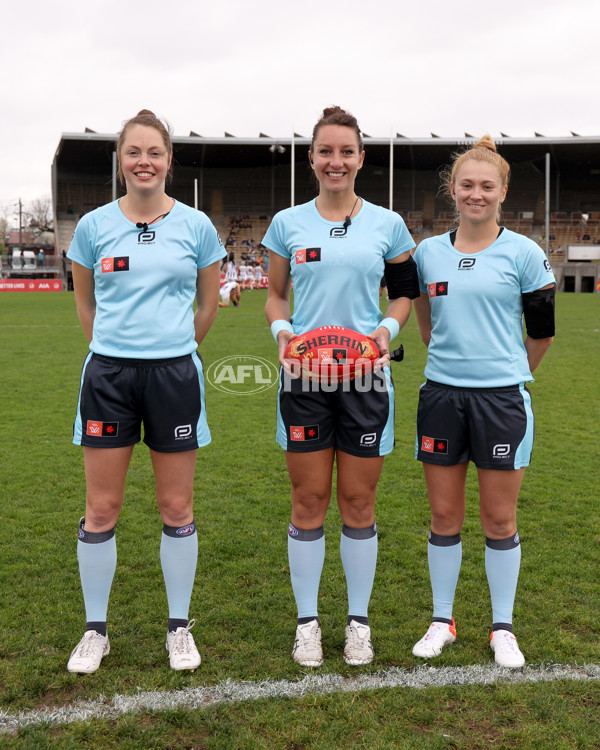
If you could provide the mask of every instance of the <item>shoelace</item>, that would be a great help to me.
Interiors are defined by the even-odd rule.
[[[305,636],[305,630],[301,628],[300,631],[302,635],[303,640],[306,644],[310,644],[312,646],[316,646],[319,640],[318,633],[319,633],[318,628],[313,625],[307,632],[309,633],[308,637]]]
[[[498,645],[500,646],[500,650],[506,652],[513,654],[517,654],[518,648],[516,638],[508,636],[503,636],[498,639]]]
[[[102,651],[104,650],[105,646],[104,636],[98,634],[94,634],[83,639],[76,653],[77,656],[86,657],[92,653],[100,649]]]
[[[188,654],[191,650],[191,635],[189,631],[195,624],[195,619],[191,619],[185,629],[181,629],[175,633],[172,650],[177,654]]]
[[[364,647],[370,643],[370,631],[366,628],[364,636],[360,636],[359,628],[355,626],[352,626],[349,628],[350,638],[352,645],[358,644],[360,647]]]
[[[437,634],[444,632],[443,624],[435,622],[431,624],[425,636],[427,638],[432,637]]]

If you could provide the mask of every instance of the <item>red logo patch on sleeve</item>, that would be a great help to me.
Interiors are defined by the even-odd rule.
[[[120,271],[129,271],[129,256],[120,256],[122,257],[107,258],[103,258],[101,262],[102,269],[102,273],[110,273]]]
[[[295,260],[296,264],[315,262],[321,261],[321,247],[308,248],[295,251]]]
[[[429,297],[447,296],[448,292],[448,282],[437,282],[428,284],[428,291]]]

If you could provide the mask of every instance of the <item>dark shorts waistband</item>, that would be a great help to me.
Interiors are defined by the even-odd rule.
[[[182,362],[191,358],[191,354],[171,358],[150,360],[151,359],[121,358],[117,358],[99,354],[94,352],[92,358],[106,363],[141,368],[145,368],[169,365]]]
[[[520,385],[518,384],[494,387],[466,387],[450,385],[441,383],[427,379],[425,384],[445,389],[466,392],[474,392],[478,393],[493,392],[504,392],[519,391]]]

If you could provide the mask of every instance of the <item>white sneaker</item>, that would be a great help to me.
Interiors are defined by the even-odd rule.
[[[492,632],[490,640],[490,646],[494,652],[495,656],[495,662],[500,666],[510,668],[519,668],[524,666],[525,662],[524,656],[520,650],[515,635],[509,631],[501,629]]]
[[[295,642],[292,652],[292,658],[302,666],[317,667],[321,665],[323,661],[323,654],[321,642],[321,630],[318,621],[315,619],[297,626]]]
[[[415,645],[412,652],[415,656],[423,658],[431,658],[439,655],[446,645],[452,644],[456,639],[456,627],[453,617],[451,624],[440,622],[432,622],[427,632]]]
[[[189,632],[195,623],[195,619],[191,619],[186,627],[178,627],[176,631],[167,633],[166,648],[169,652],[170,664],[171,668],[175,670],[194,670],[201,664],[201,658],[191,633]]]
[[[67,667],[68,671],[74,673],[94,673],[99,667],[103,657],[109,654],[110,648],[108,636],[104,636],[93,630],[88,630],[72,652]]]
[[[363,665],[368,664],[374,659],[374,651],[371,640],[371,630],[369,626],[352,619],[346,627],[345,634],[344,660],[349,665]]]

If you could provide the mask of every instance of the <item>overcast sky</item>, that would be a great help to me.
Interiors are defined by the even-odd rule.
[[[241,136],[289,136],[292,130],[308,136],[325,105],[338,104],[355,113],[365,133],[386,138],[393,131],[420,138],[432,132],[449,137],[472,133],[569,136],[571,131],[586,135],[600,135],[600,2],[596,0],[506,0],[497,3],[436,0],[309,0],[294,3],[283,0],[171,0],[105,0],[101,2],[22,0],[4,5],[1,12],[0,77],[1,118],[0,211],[11,214],[20,197],[24,202],[50,195],[50,168],[62,132],[81,132],[87,127],[101,133],[118,132],[123,121],[145,107],[168,119],[176,135],[188,135],[191,130],[206,136],[222,136],[225,131]]]

